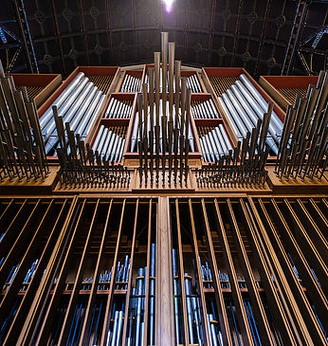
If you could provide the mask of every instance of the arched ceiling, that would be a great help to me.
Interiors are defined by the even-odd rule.
[[[182,60],[184,64],[194,66],[244,66],[252,75],[271,74],[280,74],[292,31],[298,4],[307,1],[276,0],[175,0],[172,11],[168,14],[160,0],[28,0],[25,4],[37,59],[40,72],[52,72],[68,74],[78,65],[126,65],[153,61],[153,52],[160,49],[160,31],[168,31],[170,41],[176,41],[176,58]],[[298,30],[299,42],[303,42],[327,24],[327,4],[317,3],[309,3],[303,21],[303,26]],[[7,0],[2,13],[2,20],[16,17]],[[299,73],[305,72],[295,55],[292,72]],[[16,24],[7,22],[3,26],[10,27],[12,31],[17,31]],[[313,62],[319,70],[325,61]],[[21,3],[22,0],[10,0],[14,2]],[[5,53],[1,50],[2,59]]]

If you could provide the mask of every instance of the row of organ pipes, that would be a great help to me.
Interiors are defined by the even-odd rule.
[[[57,108],[58,115],[63,119],[64,123],[69,123],[72,130],[75,133],[80,135],[82,139],[86,139],[87,136],[98,115],[101,108],[105,100],[105,94],[95,86],[83,72],[79,72],[64,90],[49,107],[41,117],[40,120],[40,124],[45,144],[45,148],[47,155],[54,156],[55,151],[59,144],[57,131],[53,113],[53,107]]]
[[[269,104],[252,84],[245,74],[241,74],[238,80],[224,93],[218,99],[228,118],[233,127],[238,139],[241,140],[246,137],[247,132],[251,132],[252,128],[256,126],[258,119],[263,120],[263,116],[268,110]],[[277,114],[273,110],[268,130],[268,134],[266,142],[274,155],[277,155],[283,124]]]
[[[26,86],[19,90],[16,88],[14,80],[12,76],[6,76],[0,60],[0,158],[1,162],[0,175],[0,181],[4,181],[5,179],[22,181],[44,181],[49,173],[49,169],[36,107],[34,102],[29,98]]]

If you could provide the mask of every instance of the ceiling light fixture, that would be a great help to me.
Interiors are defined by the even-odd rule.
[[[171,12],[172,7],[174,0],[163,0],[161,1],[165,4],[166,10],[167,12]]]

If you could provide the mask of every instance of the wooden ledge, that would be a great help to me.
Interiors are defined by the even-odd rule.
[[[20,181],[17,179],[11,181],[7,179],[0,183],[0,194],[18,194],[23,195],[28,194],[32,195],[39,194],[52,194],[53,190],[56,185],[57,181],[57,172],[58,168],[50,167],[50,173],[44,181],[40,178],[37,182],[32,178],[29,182],[24,178]]]
[[[316,177],[311,181],[306,177],[303,182],[302,179],[298,178],[295,181],[292,177],[288,181],[284,178],[280,180],[274,172],[274,167],[265,167],[268,171],[268,183],[271,188],[273,193],[294,193],[292,194],[298,193],[302,194],[307,193],[328,193],[328,173],[324,174],[320,182]]]

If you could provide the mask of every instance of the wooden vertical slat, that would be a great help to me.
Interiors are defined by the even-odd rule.
[[[144,318],[144,335],[143,346],[147,346],[149,344],[148,339],[148,326],[149,312],[148,314],[149,308],[149,301],[150,297],[149,293],[150,277],[150,260],[151,248],[152,228],[152,224],[151,220],[152,216],[152,199],[149,200],[148,216],[147,249],[147,255],[146,274],[145,272],[146,278],[145,297]]]
[[[73,219],[73,223],[75,223],[71,239],[67,248],[63,262],[58,276],[58,280],[53,291],[50,302],[46,308],[46,313],[45,318],[41,323],[38,335],[36,337],[36,343],[41,345],[46,343],[50,333],[49,332],[54,318],[55,310],[59,302],[61,293],[65,285],[65,279],[68,268],[67,269],[67,265],[72,250],[76,235],[78,232],[79,226],[81,222],[82,217],[85,212],[85,207],[87,203],[86,199],[84,199],[82,205],[78,214],[77,220]]]
[[[297,199],[295,205],[295,209],[299,218],[304,226],[306,226],[304,229],[308,235],[315,244],[314,244],[317,251],[320,252],[320,255],[323,259],[328,253],[328,241],[324,236],[321,231],[325,229],[328,230],[328,221],[326,225],[323,219],[318,219],[322,215],[318,214],[318,218],[314,219],[304,204],[301,199]],[[309,200],[308,203],[311,203]],[[312,208],[312,203],[311,205]]]
[[[66,342],[69,330],[69,323],[72,323],[74,311],[74,306],[78,298],[80,285],[81,285],[82,271],[84,265],[94,229],[95,221],[97,217],[98,213],[98,209],[100,200],[98,199],[94,210],[91,222],[89,229],[87,233],[87,238],[84,246],[83,251],[74,282],[73,288],[70,297],[66,313],[61,331],[59,338],[58,344],[62,344]]]
[[[22,212],[28,204],[28,202],[26,198],[15,215],[12,219],[5,231],[1,242],[0,243],[0,253],[3,255],[8,249],[8,238],[12,238],[10,240],[15,237],[16,233],[14,228],[16,221],[18,224]],[[1,281],[1,273],[3,272],[4,264],[5,263],[2,263],[0,274],[0,283]]]
[[[28,234],[27,227],[35,215],[41,201],[38,199],[24,224],[20,230],[13,245],[11,247],[2,265],[0,273],[0,287],[3,287],[9,269],[12,265],[12,264],[19,256],[18,257],[20,250],[20,246],[25,240]],[[16,216],[19,217],[18,213]]]
[[[275,342],[270,331],[270,327],[268,322],[266,316],[260,295],[257,289],[255,280],[252,269],[245,246],[244,245],[237,221],[232,205],[230,198],[227,201],[230,214],[232,221],[232,231],[234,235],[235,239],[235,244],[237,245],[240,262],[242,266],[244,275],[245,275],[249,295],[252,301],[252,306],[256,320],[256,321],[260,328],[260,337],[265,345],[275,345]]]
[[[13,203],[14,205],[14,199],[11,199],[9,203],[7,203],[6,207],[5,207],[0,216],[0,223],[4,222],[2,221],[4,220],[2,220],[5,215],[9,210],[10,212],[10,209],[12,205]]]
[[[247,319],[246,312],[244,308],[242,296],[240,291],[235,268],[226,233],[225,228],[217,199],[214,200],[217,219],[218,219],[220,228],[218,231],[219,236],[221,240],[224,251],[224,255],[228,266],[229,278],[230,283],[232,291],[232,295],[235,305],[237,312],[237,317],[241,329],[243,342],[247,345],[254,345],[253,340],[251,335],[251,331]]]
[[[323,213],[312,198],[308,200],[313,209],[311,210],[314,211],[315,211],[316,215],[315,219],[317,224],[319,222],[320,229],[322,227],[323,230],[328,230],[328,215]],[[321,233],[320,237],[324,237]]]
[[[106,219],[104,226],[102,237],[96,264],[93,275],[93,280],[86,310],[86,316],[83,323],[79,345],[83,345],[88,342],[87,337],[88,327],[90,322],[93,306],[94,308],[94,302],[96,297],[98,284],[98,279],[100,268],[100,264],[104,249],[106,237],[109,232],[109,222],[112,208],[113,200],[111,199],[108,209]]]
[[[222,333],[224,345],[233,345],[232,341],[231,336],[229,329],[230,329],[228,319],[224,302],[224,299],[219,276],[219,271],[216,259],[215,252],[213,244],[211,232],[210,228],[206,209],[206,205],[204,199],[202,199],[202,207],[204,218],[208,244],[210,252],[213,271],[212,275],[214,276],[214,280],[216,291],[216,298],[217,296],[216,302],[219,309],[219,318],[220,328]]]
[[[281,265],[280,261],[273,246],[265,228],[261,229],[261,234],[264,240],[266,248],[269,253],[274,265],[275,280],[277,287],[280,282],[280,294],[286,296],[284,301],[288,310],[293,314],[290,316],[290,320],[294,320],[293,325],[293,330],[295,334],[299,339],[300,344],[305,343],[312,343],[312,339],[301,312],[296,301],[293,293],[289,285],[289,279],[293,280],[295,279],[292,273],[292,269],[290,266],[286,266],[291,275],[287,280],[284,270]],[[270,230],[274,230],[274,226],[270,217],[261,199],[260,198],[258,202]]]
[[[297,343],[292,333],[292,329],[285,313],[284,312],[284,307],[274,282],[273,281],[271,275],[273,275],[274,270],[273,269],[264,245],[261,238],[258,235],[259,230],[257,226],[248,203],[247,204],[242,200],[240,200],[241,205],[248,224],[252,242],[259,260],[258,262],[261,276],[262,283],[265,288],[266,293],[275,323],[279,329],[279,333],[281,334],[286,345],[293,345]]]
[[[275,249],[278,256],[280,255],[280,263],[283,268],[289,284],[292,289],[293,295],[297,301],[298,307],[305,311],[304,319],[312,337],[317,342],[323,342],[324,338],[321,330],[317,322],[313,311],[299,282],[295,276],[294,270],[289,262],[288,255],[284,246],[287,240],[294,248],[300,261],[299,264],[301,264],[300,269],[307,279],[306,283],[312,291],[312,296],[318,307],[318,312],[322,312],[322,316],[325,316],[328,309],[327,302],[319,285],[310,272],[310,268],[306,262],[304,257],[296,241],[293,237],[287,223],[279,209],[275,200],[271,200],[271,202],[277,215],[281,221],[281,225],[280,234],[290,237],[287,239],[285,238],[284,244],[279,236],[279,235],[273,226],[270,230],[276,245]]]
[[[57,240],[57,233],[56,231],[59,221],[62,217],[67,204],[66,198],[62,203],[60,210],[56,218],[56,220],[50,232],[49,236],[41,254],[35,273],[29,284],[28,289],[23,298],[21,304],[20,309],[20,313],[15,315],[14,319],[7,334],[7,339],[6,337],[5,343],[11,344],[15,343],[18,336],[17,330],[21,330],[24,322],[20,314],[23,316],[26,316],[29,310],[31,310],[31,302],[33,301],[33,297],[35,297],[38,286],[37,286],[41,279],[44,274],[41,270],[42,268],[46,268],[50,256],[54,246]],[[60,232],[58,230],[58,235]],[[41,284],[40,282],[39,288]]]
[[[292,220],[296,227],[293,227],[293,233],[286,219],[281,212],[277,203],[273,198],[272,203],[282,222],[285,226],[286,231],[282,234],[286,236],[297,246],[297,251],[300,255],[302,252],[307,254],[308,258],[310,258],[311,265],[313,265],[320,282],[321,282],[322,288],[324,292],[328,292],[328,271],[327,266],[324,260],[321,256],[313,242],[311,238],[307,233],[302,223],[291,206],[288,200],[284,198],[284,203],[287,207],[289,215],[291,216]],[[327,252],[325,255],[327,256]]]
[[[133,270],[134,266],[134,261],[135,253],[137,226],[138,219],[139,205],[139,200],[138,198],[136,205],[133,228],[133,235],[131,247],[131,253],[130,272],[126,294],[125,305],[124,320],[122,338],[122,344],[124,344],[126,340],[127,327],[128,317],[129,306],[132,281]]]
[[[199,252],[198,247],[197,237],[195,227],[195,223],[192,205],[192,204],[190,197],[188,201],[189,209],[189,213],[192,233],[193,241],[193,245],[195,253],[195,258],[197,270],[198,282],[198,287],[200,287],[200,292],[199,292],[201,300],[202,312],[203,312],[202,316],[206,339],[204,341],[205,344],[210,342],[211,339],[210,334],[209,327],[207,321],[207,315],[206,302],[203,288],[203,284],[201,280],[199,279],[203,276],[202,275],[200,268]]]
[[[186,297],[186,290],[185,286],[184,277],[185,269],[184,271],[183,250],[183,246],[181,238],[181,227],[179,207],[179,201],[177,198],[175,201],[176,217],[177,229],[178,249],[177,254],[178,252],[179,272],[180,276],[181,294],[182,306],[183,322],[184,330],[183,334],[185,337],[185,342],[186,344],[190,344],[190,340],[189,333],[187,312]]]
[[[42,311],[46,311],[48,307],[47,304],[47,298],[50,294],[53,285],[53,281],[55,273],[58,268],[62,251],[63,244],[68,241],[67,236],[71,234],[69,226],[70,224],[73,229],[73,223],[70,222],[75,219],[74,215],[76,215],[78,198],[74,197],[70,206],[59,236],[52,252],[43,276],[40,283],[34,299],[29,310],[29,312],[25,320],[17,341],[17,345],[32,345],[39,335],[39,329],[44,321]]]
[[[115,280],[115,271],[121,238],[122,228],[123,223],[126,204],[126,198],[125,200],[124,198],[121,212],[119,228],[118,232],[117,241],[114,257],[112,270],[111,281],[109,289],[108,297],[108,301],[107,301],[103,327],[101,339],[101,345],[106,345],[107,336],[109,328],[110,318],[110,309],[112,304],[114,288]]]
[[[159,197],[158,203],[157,216],[156,251],[157,256],[156,267],[156,276],[157,280],[156,285],[155,323],[156,327],[155,338],[155,342],[156,346],[165,346],[174,344],[173,305],[173,286],[172,273],[171,244],[171,234],[169,216],[169,197]]]
[[[15,297],[22,285],[22,282],[27,271],[30,265],[31,253],[37,245],[35,242],[39,240],[40,230],[43,230],[42,227],[51,208],[53,204],[53,200],[52,199],[47,208],[40,221],[39,225],[34,234],[23,254],[19,264],[19,268],[11,284],[4,297],[0,303],[0,314],[6,315],[6,311],[11,308],[14,302]],[[8,260],[11,257],[18,257],[22,251],[21,241],[18,245],[16,244],[12,247],[7,257]],[[29,229],[25,228],[25,232],[29,232]],[[17,315],[19,312],[19,307],[16,313]]]

